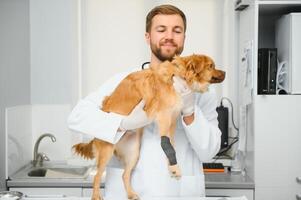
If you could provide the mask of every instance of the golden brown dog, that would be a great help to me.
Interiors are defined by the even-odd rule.
[[[120,83],[110,96],[107,96],[102,103],[101,109],[106,112],[112,112],[128,116],[135,106],[143,99],[145,103],[144,110],[148,117],[152,119],[158,123],[160,135],[169,139],[173,149],[173,139],[176,123],[176,119],[180,113],[182,106],[182,101],[180,96],[175,90],[173,86],[173,76],[178,76],[184,79],[194,92],[206,92],[209,84],[222,82],[225,76],[225,72],[215,69],[215,65],[212,59],[204,55],[191,55],[193,56],[182,57],[176,56],[172,62],[166,61],[156,67],[135,72],[130,74],[124,79]],[[136,130],[137,134],[125,134],[116,145],[95,138],[89,143],[81,143],[73,146],[76,152],[82,156],[89,159],[96,158],[98,171],[94,178],[92,199],[102,199],[100,192],[100,184],[102,175],[108,162],[114,154],[121,160],[124,165],[123,182],[129,199],[139,199],[138,195],[132,189],[130,181],[131,173],[135,166],[139,158],[141,140],[143,128]],[[178,165],[169,163],[170,174],[176,178],[180,178],[181,174]],[[163,145],[162,147],[168,158],[170,157],[165,151]],[[132,145],[127,145],[130,141]]]

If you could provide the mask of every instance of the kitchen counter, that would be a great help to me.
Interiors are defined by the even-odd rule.
[[[13,179],[7,181],[7,186],[10,187],[76,187],[91,188],[93,181],[93,175],[83,178],[56,178],[48,179],[50,178],[45,179],[41,178]],[[205,174],[205,186],[207,190],[212,188],[216,189],[219,188],[226,189],[224,188],[235,189],[254,189],[254,184],[253,180],[246,175],[243,176],[241,173],[214,173],[210,174]],[[104,187],[104,182],[101,186]]]
[[[222,197],[193,197],[177,198],[163,197],[165,198],[160,197],[156,198],[152,197],[152,198],[143,197],[143,200],[247,200],[247,198],[243,196],[241,197],[226,197],[228,198]],[[49,197],[43,196],[45,197],[32,197],[34,198],[28,197],[22,198],[22,200],[89,200],[92,198],[82,197],[60,197],[62,198],[56,197]],[[104,200],[116,200],[118,199],[110,198],[106,198],[105,196]]]
[[[59,194],[69,195],[65,198],[61,197],[60,200],[72,200],[70,199],[86,200],[87,198],[72,197],[75,196],[91,196],[94,175],[96,171],[91,168],[88,169],[89,173],[85,176],[81,178],[80,177],[58,178],[56,173],[56,178],[50,177],[45,178],[41,177],[26,177],[27,167],[25,170],[18,172],[7,180],[7,187],[11,190],[20,191],[27,195],[44,194],[48,195],[52,194],[56,195]],[[208,198],[184,198],[188,200],[240,200],[253,199],[254,183],[247,175],[243,175],[240,173],[232,173],[219,173],[205,174],[205,180],[206,194],[211,197],[222,196],[240,197],[244,195],[245,198]],[[31,198],[28,197],[23,200],[36,200],[41,199],[50,200],[50,198]],[[164,200],[184,200],[185,199],[174,198],[164,198]],[[143,198],[143,200],[160,200],[158,199],[151,199]],[[106,184],[102,183],[100,187],[104,188]],[[111,200],[110,197],[104,200]],[[58,199],[56,196],[54,199]]]
[[[7,187],[65,187],[92,188],[94,175],[96,174],[96,168],[91,167],[87,166],[85,173],[81,174],[81,176],[70,176],[70,174],[58,173],[46,173],[45,177],[31,177],[27,175],[30,171],[35,169],[30,163],[21,169],[13,175],[8,178],[7,183]],[[243,175],[242,173],[232,172],[228,172],[226,173],[213,173],[205,174],[205,185],[206,189],[254,189],[254,183],[252,179],[247,176],[249,175]],[[60,168],[72,170],[74,169],[76,170],[71,172],[77,172],[75,167],[79,166],[69,164],[64,161],[60,162],[58,161],[45,164],[44,168],[53,169],[52,171],[56,169],[57,170]],[[105,174],[104,172],[102,179],[104,182],[105,178]],[[103,182],[100,187],[104,187],[105,185]]]
[[[227,173],[219,173],[205,174],[205,185],[206,189],[231,189],[235,188],[236,189],[254,189],[255,187],[254,181],[246,174],[244,176],[242,173],[238,172],[229,172]]]

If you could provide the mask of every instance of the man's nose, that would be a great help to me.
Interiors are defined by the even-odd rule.
[[[165,34],[166,39],[173,39],[174,35],[172,30],[168,30],[167,32],[166,30],[166,36]]]

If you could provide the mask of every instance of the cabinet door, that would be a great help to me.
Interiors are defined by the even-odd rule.
[[[287,98],[289,99],[286,104],[287,104],[287,108],[283,108],[283,110],[281,113],[281,118],[280,123],[283,123],[282,127],[282,131],[285,131],[285,135],[288,139],[288,143],[283,148],[288,148],[287,157],[288,169],[288,175],[289,181],[287,187],[289,198],[286,199],[301,200],[295,197],[298,195],[301,197],[301,158],[300,154],[301,140],[301,95],[289,95]],[[283,118],[287,118],[284,121]],[[297,177],[300,179],[297,181]]]
[[[301,184],[297,184],[296,177],[301,177],[301,160],[300,151],[301,133],[300,135],[301,127],[301,95],[268,95],[266,96],[256,96],[255,121],[255,165],[256,177],[255,181],[256,187],[256,200],[267,199],[280,200],[284,199],[289,200],[295,200],[297,194],[301,195]]]
[[[251,189],[206,189],[206,197],[239,197],[244,196],[249,200],[253,200],[254,196],[254,191]]]
[[[55,198],[56,197],[58,198],[66,196],[70,196],[81,197],[82,195],[82,188],[42,188],[21,188],[17,187],[19,188],[9,188],[10,191],[17,191],[21,192],[25,195],[30,196],[36,196],[51,197]]]

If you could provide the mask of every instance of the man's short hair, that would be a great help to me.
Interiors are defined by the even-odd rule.
[[[153,8],[148,14],[146,18],[146,32],[149,32],[152,24],[152,21],[153,17],[159,14],[167,15],[171,15],[176,14],[180,15],[183,20],[184,26],[184,33],[186,30],[186,17],[184,13],[178,8],[172,5],[166,4],[164,5],[160,5]]]

